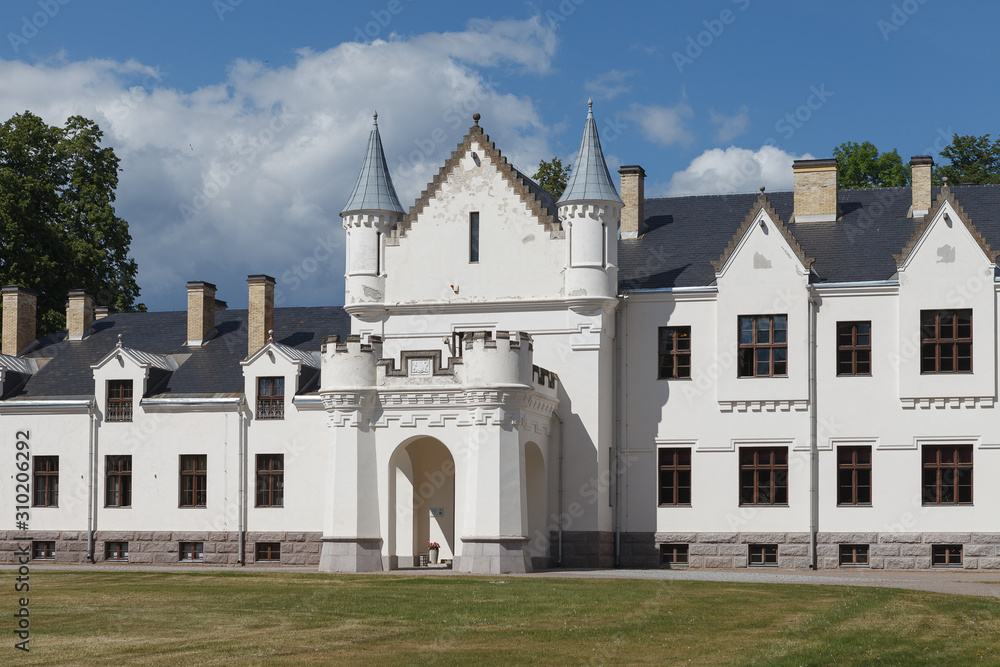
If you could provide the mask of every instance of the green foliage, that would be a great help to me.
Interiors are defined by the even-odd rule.
[[[949,160],[950,164],[938,167],[934,174],[935,183],[940,184],[942,178],[947,177],[949,184],[1000,184],[1000,138],[991,142],[989,133],[980,137],[954,134],[952,143],[941,151],[941,156]]]
[[[122,312],[146,309],[135,301],[140,291],[135,281],[137,265],[129,256],[130,236],[127,222],[115,214],[114,204],[120,163],[112,148],[100,147],[103,134],[95,122],[79,116],[70,117],[63,128],[47,125],[42,119],[27,111],[0,124],[0,282],[31,288],[38,292],[39,335],[64,328],[67,292],[80,288],[95,296],[95,304],[110,306]]]
[[[558,199],[562,194],[566,188],[571,170],[571,165],[564,166],[559,158],[554,157],[549,161],[540,160],[538,169],[532,177],[541,187]]]
[[[874,188],[906,186],[910,181],[910,169],[904,163],[896,150],[880,153],[876,146],[869,142],[858,143],[852,142],[845,142],[833,150],[833,155],[838,161],[838,184],[841,189]]]

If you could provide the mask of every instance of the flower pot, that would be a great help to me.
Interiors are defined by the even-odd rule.
[[[436,565],[439,561],[439,549],[430,549],[429,551],[430,563]]]

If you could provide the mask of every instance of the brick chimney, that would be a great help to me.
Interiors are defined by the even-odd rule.
[[[274,328],[274,300],[275,278],[262,274],[248,276],[249,294],[248,329],[248,356],[252,355],[259,350],[268,342],[268,332]]]
[[[2,287],[2,354],[15,356],[25,349],[36,337],[36,321],[37,293],[33,290],[14,285],[7,285]]]
[[[111,308],[108,306],[97,306],[95,309],[95,320],[99,320],[109,316],[111,312]]]
[[[646,175],[643,168],[637,165],[621,166],[619,172],[621,177],[620,188],[621,196],[624,205],[622,210],[620,228],[621,238],[636,238],[644,232],[644,179]]]
[[[203,346],[211,337],[211,332],[215,329],[216,288],[214,284],[202,281],[192,281],[187,283],[187,346]]]
[[[794,185],[794,206],[793,221],[797,223],[814,222],[831,222],[837,220],[838,165],[836,159],[823,159],[819,160],[797,160],[793,162]]]
[[[931,186],[932,170],[934,163],[932,157],[927,155],[912,156],[910,161],[912,176],[911,182],[912,200],[910,211],[910,217],[923,217],[929,212],[932,203]]]
[[[67,314],[68,339],[74,341],[83,339],[94,322],[94,306],[93,297],[83,290],[70,290],[69,295]]]

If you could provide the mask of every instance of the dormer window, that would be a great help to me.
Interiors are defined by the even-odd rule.
[[[258,382],[256,419],[284,419],[284,377],[259,377]]]
[[[106,421],[129,422],[133,421],[133,380],[112,380],[108,382],[107,393]]]

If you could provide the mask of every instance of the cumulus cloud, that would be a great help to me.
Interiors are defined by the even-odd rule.
[[[747,105],[743,105],[735,115],[729,116],[715,112],[715,109],[710,109],[710,122],[718,127],[716,135],[716,140],[721,143],[725,143],[744,133],[749,125],[749,113]]]
[[[610,100],[619,95],[631,91],[631,86],[627,85],[626,81],[632,74],[632,72],[624,72],[613,69],[590,80],[585,82],[584,87],[589,92],[596,98],[600,100]]]
[[[233,62],[224,81],[187,92],[171,86],[170,73],[147,63],[100,60],[69,62],[64,59],[34,64],[0,60],[0,113],[5,118],[28,109],[49,123],[61,125],[74,113],[96,120],[123,162],[116,210],[130,222],[142,300],[156,309],[185,307],[185,281],[206,280],[219,285],[219,296],[237,308],[246,303],[245,275],[264,272],[277,277],[282,305],[340,303],[343,292],[343,232],[339,214],[355,181],[376,107],[386,154],[401,203],[408,208],[467,129],[476,110],[494,140],[500,140],[511,161],[528,169],[551,152],[547,133],[531,100],[503,92],[482,67],[502,66],[545,71],[556,45],[552,32],[534,21],[473,22],[467,31],[342,45],[323,52],[301,51],[292,65],[276,69],[254,60]]]
[[[692,108],[685,102],[681,102],[673,107],[666,107],[658,105],[650,105],[632,104],[626,118],[637,123],[647,139],[664,146],[679,145],[688,145],[694,140],[694,135],[686,125],[686,121],[690,120],[694,115]]]
[[[724,150],[716,148],[704,152],[693,160],[685,170],[674,173],[669,182],[648,189],[658,195],[670,195],[719,194],[756,191],[761,184],[770,190],[789,190],[793,188],[792,161],[799,159],[813,159],[809,154],[798,156],[766,144],[756,151],[733,146]]]

